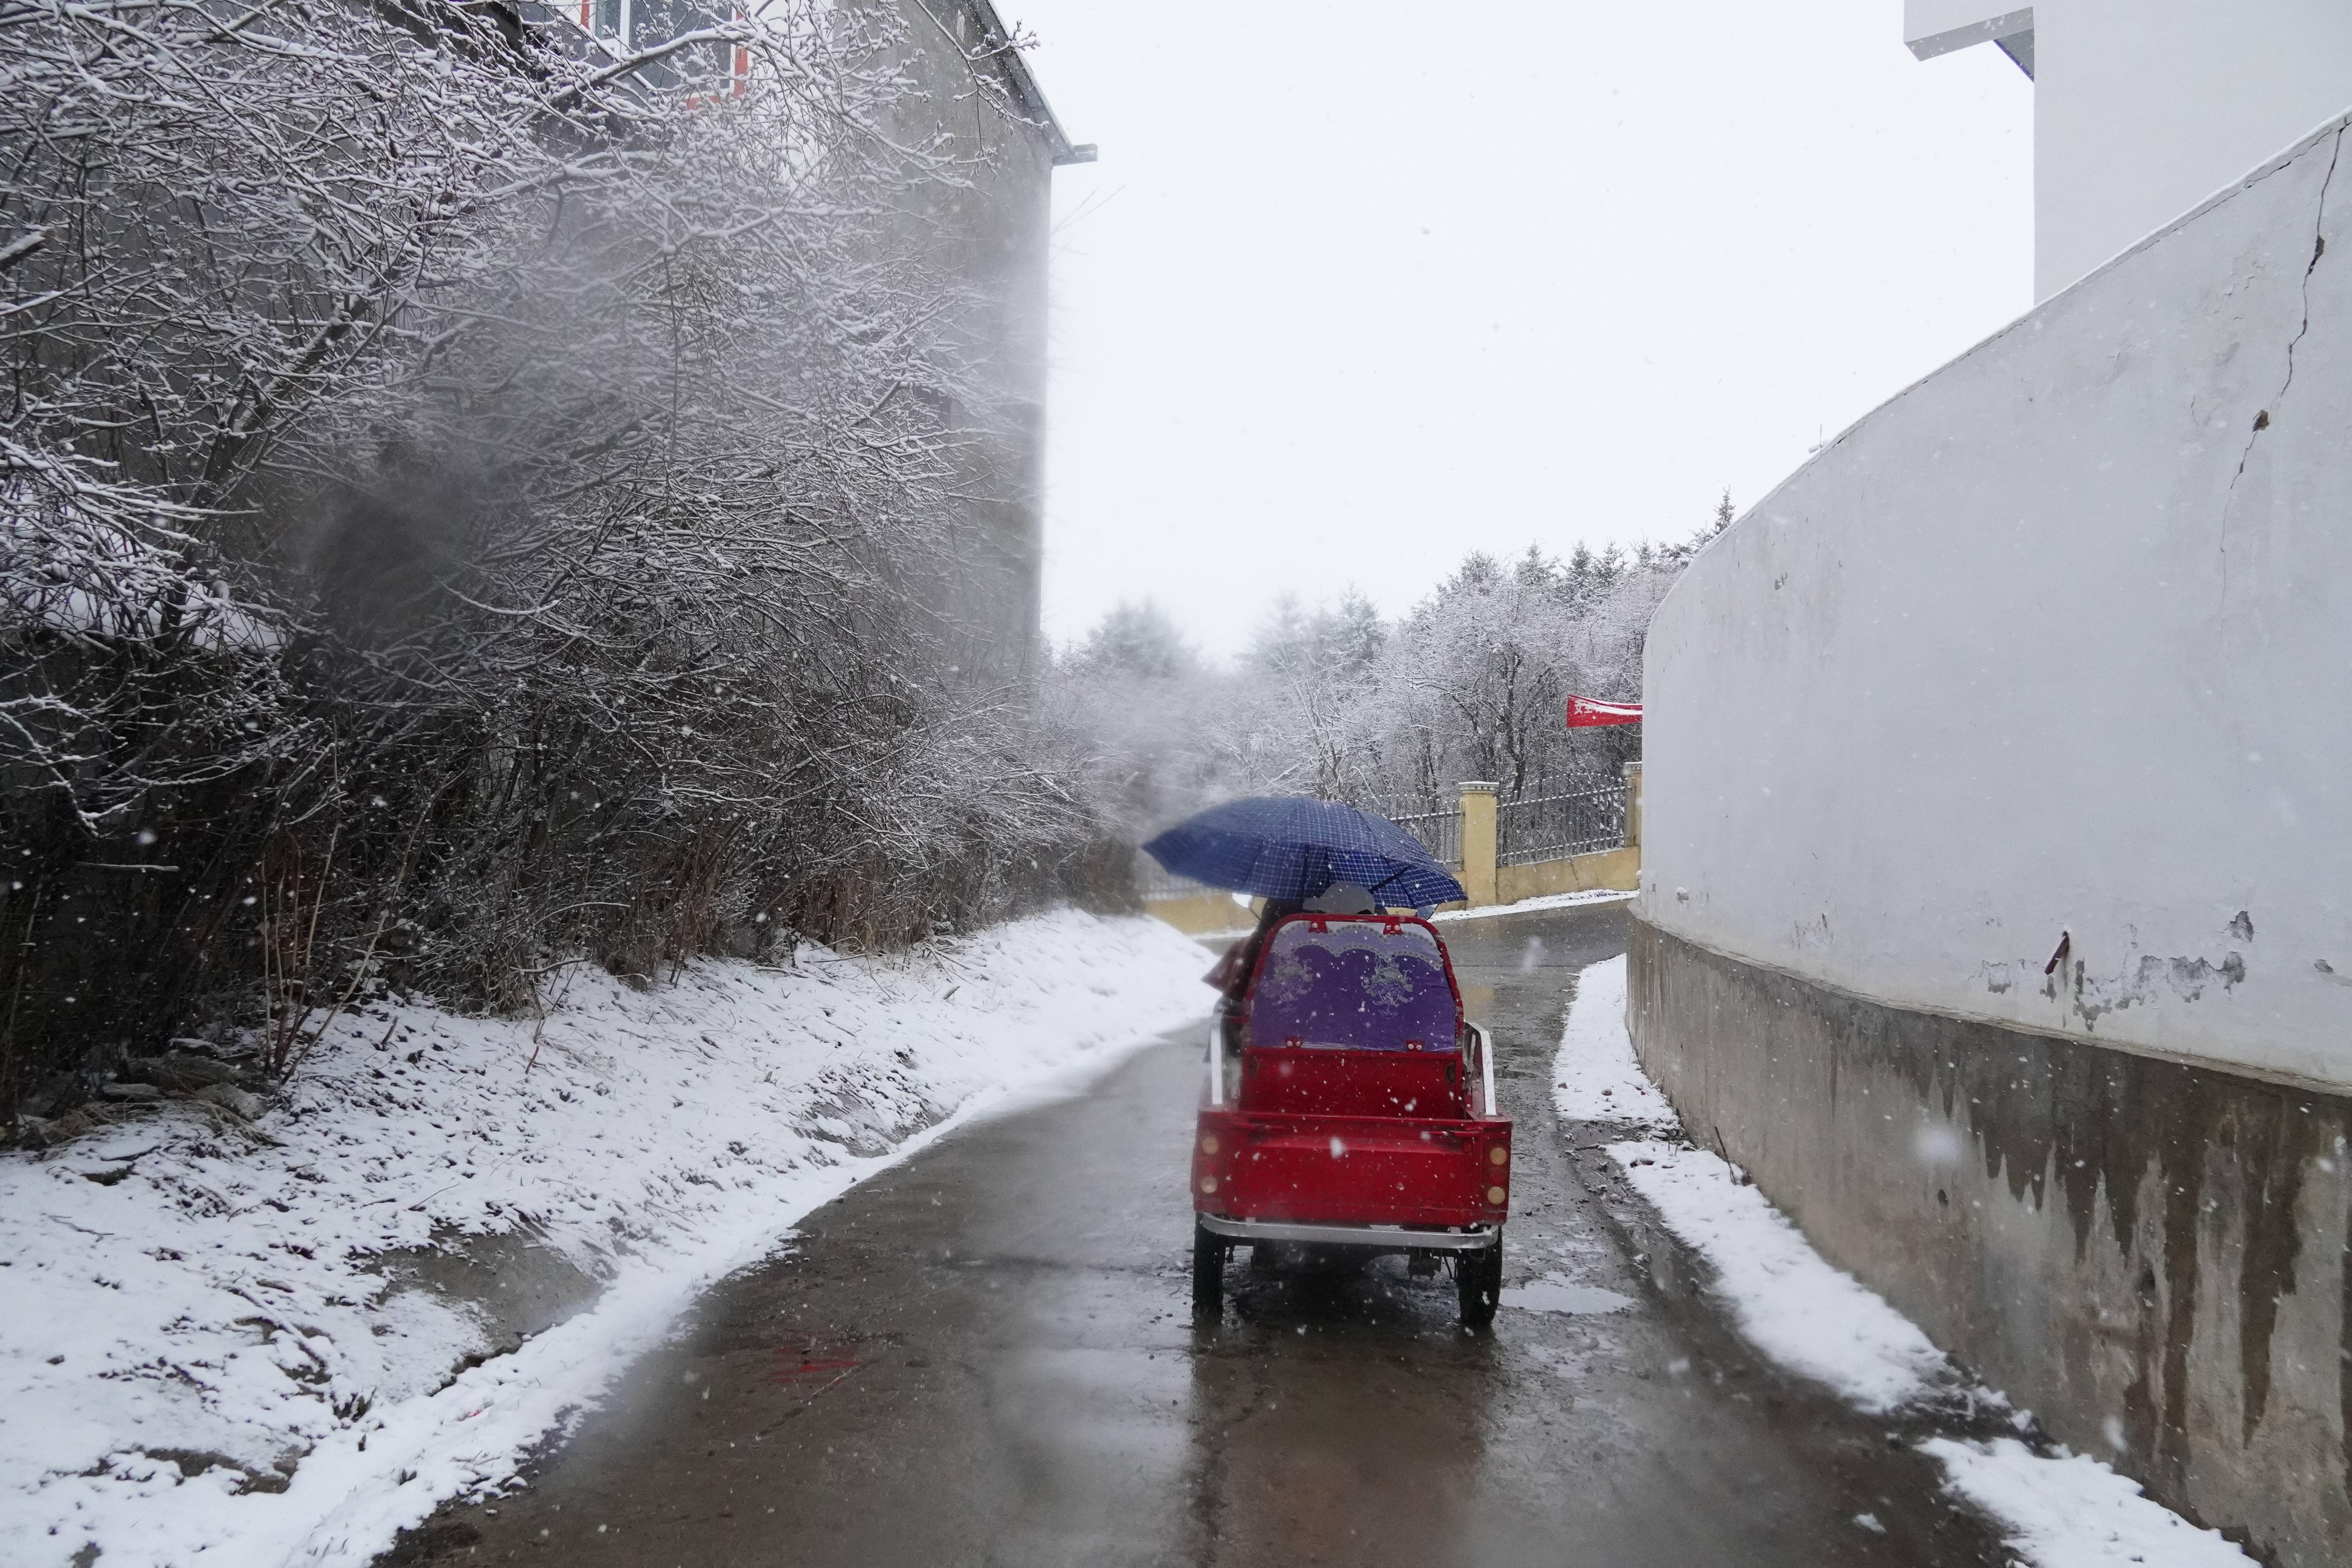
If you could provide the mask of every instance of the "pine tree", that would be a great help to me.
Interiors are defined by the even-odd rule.
[[[1151,600],[1138,604],[1121,603],[1108,613],[1087,637],[1076,656],[1079,666],[1091,671],[1166,679],[1190,674],[1198,668],[1198,656],[1181,636],[1172,620]]]

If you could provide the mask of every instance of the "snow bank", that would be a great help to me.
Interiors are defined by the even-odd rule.
[[[1717,1273],[1717,1290],[1730,1306],[1741,1332],[1781,1366],[1829,1385],[1865,1413],[1883,1414],[1916,1400],[1951,1371],[1948,1361],[1923,1331],[1866,1288],[1821,1258],[1790,1222],[1716,1154],[1654,1139],[1614,1142],[1609,1150],[1673,1235],[1705,1256]]]
[[[1947,1469],[1948,1488],[2003,1522],[2011,1546],[2049,1568],[2122,1568],[2136,1563],[2174,1568],[2243,1568],[2251,1560],[2217,1531],[2202,1531],[2143,1496],[2139,1485],[2087,1456],[2042,1457],[2016,1439],[2000,1438],[1982,1444],[1936,1438],[1920,1445]]]
[[[1950,1391],[1975,1409],[2008,1409],[2004,1394],[1969,1385],[1921,1330],[1852,1277],[1830,1265],[1740,1172],[1715,1154],[1660,1136],[1613,1142],[1608,1151],[1671,1233],[1705,1258],[1717,1275],[1714,1289],[1748,1340],[1786,1370],[1824,1384],[1867,1414],[1917,1406],[1933,1392]],[[2104,1464],[2055,1445],[2048,1455],[2011,1437],[1980,1443],[1937,1436],[1921,1444],[1946,1469],[1947,1489],[1971,1501],[2002,1526],[2008,1545],[2039,1568],[2091,1568],[2137,1562],[2185,1568],[2249,1561],[2216,1531],[2200,1531]],[[1625,960],[1620,956],[1582,971],[1555,1065],[1556,1097],[1564,1119],[1637,1124],[1669,1133],[1678,1125],[1660,1091],[1640,1070],[1623,1026]]]
[[[543,1021],[465,1018],[423,1007],[379,1011],[339,1024],[278,1108],[253,1126],[191,1101],[43,1155],[0,1155],[0,1561],[58,1564],[94,1543],[107,1564],[362,1563],[446,1494],[504,1481],[522,1451],[596,1396],[712,1280],[772,1251],[797,1217],[1013,1090],[1076,1080],[1204,1007],[1202,950],[1160,922],[1059,911],[888,961],[852,961],[804,947],[786,971],[728,963],[690,966],[674,985],[640,994],[583,966]],[[595,1303],[509,1352],[496,1314],[418,1286],[396,1263],[488,1237],[537,1254]]]
[[[1554,1064],[1555,1100],[1562,1119],[1631,1123],[1664,1134],[1679,1131],[1679,1119],[1663,1094],[1640,1068],[1625,1026],[1627,962],[1622,955],[1585,968],[1580,973]]]

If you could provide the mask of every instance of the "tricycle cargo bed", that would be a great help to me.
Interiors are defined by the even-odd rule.
[[[1237,1100],[1259,1111],[1384,1118],[1457,1119],[1473,1112],[1473,1097],[1462,1055],[1448,1039],[1445,1049],[1427,1054],[1328,1048],[1252,1048],[1241,1052]]]
[[[1239,1219],[1292,1221],[1329,1225],[1394,1225],[1432,1228],[1497,1225],[1507,1211],[1511,1123],[1500,1119],[1439,1120],[1212,1110],[1202,1112],[1193,1163],[1194,1205],[1201,1213]]]

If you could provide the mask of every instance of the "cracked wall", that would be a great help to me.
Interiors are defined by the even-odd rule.
[[[1630,1020],[1642,1059],[1692,1126],[1743,1164],[1813,1241],[2074,1446],[2113,1461],[2169,1503],[2296,1567],[2352,1560],[2352,197],[2338,121],[1861,420],[1706,549],[1660,607],[1647,639],[1643,866],[1633,929]]]
[[[2322,0],[2034,0],[2035,292],[2042,299],[2074,282],[2267,155],[2352,103],[2352,7]]]
[[[2352,243],[2338,121],[1864,417],[1739,521],[1694,563],[1657,613],[1647,642],[1645,862],[1638,914],[1689,942],[1882,1003],[2322,1086],[2352,1087]]]

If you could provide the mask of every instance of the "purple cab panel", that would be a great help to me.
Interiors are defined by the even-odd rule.
[[[1405,920],[1307,916],[1293,917],[1276,927],[1265,943],[1249,1006],[1247,1037],[1252,1047],[1307,1047],[1390,1050],[1451,1051],[1456,1048],[1457,1002],[1438,942],[1427,926]]]

